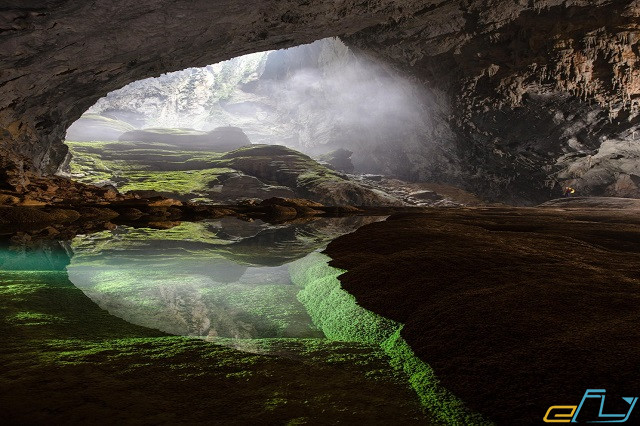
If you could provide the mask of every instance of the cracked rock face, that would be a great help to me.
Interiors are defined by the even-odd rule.
[[[560,188],[569,183],[584,193],[591,191],[637,197],[635,169],[628,164],[633,154],[628,142],[635,140],[640,103],[639,30],[640,2],[633,0],[499,0],[485,1],[427,0],[354,2],[226,1],[117,0],[92,4],[77,0],[11,1],[0,12],[0,141],[3,163],[27,159],[26,164],[39,172],[53,173],[67,156],[62,140],[66,128],[102,96],[135,80],[193,66],[202,66],[245,54],[301,44],[336,35],[353,49],[384,62],[418,81],[431,94],[428,101],[433,126],[424,133],[424,146],[435,142],[444,149],[437,164],[427,161],[420,147],[406,154],[409,161],[404,178],[437,180],[460,184],[489,198],[521,202],[540,201],[560,192]],[[624,155],[616,160],[617,148],[626,146]]]

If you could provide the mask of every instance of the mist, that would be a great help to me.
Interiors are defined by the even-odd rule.
[[[150,128],[188,128],[206,131],[222,126],[240,127],[253,143],[280,144],[314,155],[341,148],[353,151],[353,162],[360,171],[393,172],[393,152],[406,153],[425,143],[425,137],[431,125],[427,110],[428,96],[409,80],[373,59],[359,56],[337,39],[324,39],[311,44],[278,51],[256,53],[205,67],[189,69],[135,82],[100,99],[67,133],[67,140],[115,140],[128,130]]]

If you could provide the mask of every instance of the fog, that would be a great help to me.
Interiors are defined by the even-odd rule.
[[[257,53],[201,68],[192,68],[133,83],[100,99],[86,114],[68,130],[67,140],[114,140],[128,130],[150,128],[189,128],[206,131],[221,126],[241,127],[253,143],[281,144],[312,154],[343,148],[354,151],[354,161],[364,168],[376,169],[375,162],[382,162],[376,152],[407,149],[422,143],[429,126],[429,116],[424,107],[427,98],[412,82],[373,60],[355,54],[337,39],[325,39],[314,43],[285,50]]]

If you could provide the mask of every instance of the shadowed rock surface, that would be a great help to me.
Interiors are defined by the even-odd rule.
[[[265,181],[292,188],[298,196],[311,199],[323,203],[341,206],[377,206],[402,205],[401,201],[390,195],[377,189],[363,186],[323,166],[307,156],[285,147],[274,145],[263,145],[241,149],[224,155],[222,159],[227,166],[236,169]]]
[[[405,324],[402,335],[419,357],[431,366],[443,385],[475,410],[500,424],[538,424],[551,405],[578,403],[586,389],[597,387],[611,392],[617,396],[635,395],[640,384],[637,320],[640,316],[640,290],[637,285],[640,266],[640,221],[636,210],[588,210],[554,211],[550,209],[500,209],[432,210],[428,214],[391,216],[387,221],[365,226],[330,243],[325,253],[332,257],[331,265],[348,271],[339,277],[343,285],[364,308]]]

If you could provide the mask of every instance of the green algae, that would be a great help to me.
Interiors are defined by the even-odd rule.
[[[480,415],[467,408],[464,403],[441,385],[432,368],[416,356],[408,344],[401,336],[402,324],[392,321],[360,307],[354,297],[342,289],[338,278],[344,271],[331,267],[326,263],[331,259],[319,253],[314,253],[289,265],[292,281],[302,288],[298,296],[307,309],[315,324],[319,326],[328,338],[345,341],[365,342],[378,345],[390,359],[391,366],[407,375],[411,386],[418,395],[421,403],[437,420],[446,424],[463,425],[483,425],[491,423]]]
[[[79,423],[123,423],[136,419],[146,422],[195,423],[213,419],[226,423],[251,424],[296,424],[302,419],[317,419],[319,414],[328,422],[369,424],[394,418],[404,424],[424,422],[408,401],[400,383],[392,378],[375,377],[375,371],[381,370],[382,356],[374,363],[368,346],[312,339],[263,339],[264,345],[281,351],[282,355],[248,353],[198,339],[164,335],[160,332],[130,324],[101,310],[69,281],[64,271],[2,271],[0,275],[0,289],[13,288],[4,292],[0,329],[5,339],[0,352],[0,361],[6,368],[0,376],[0,402],[3,407],[3,418],[10,423]],[[14,318],[48,320],[37,327],[23,327],[15,323]],[[370,361],[365,366],[354,363],[353,352]],[[279,349],[273,340],[283,343]]]

